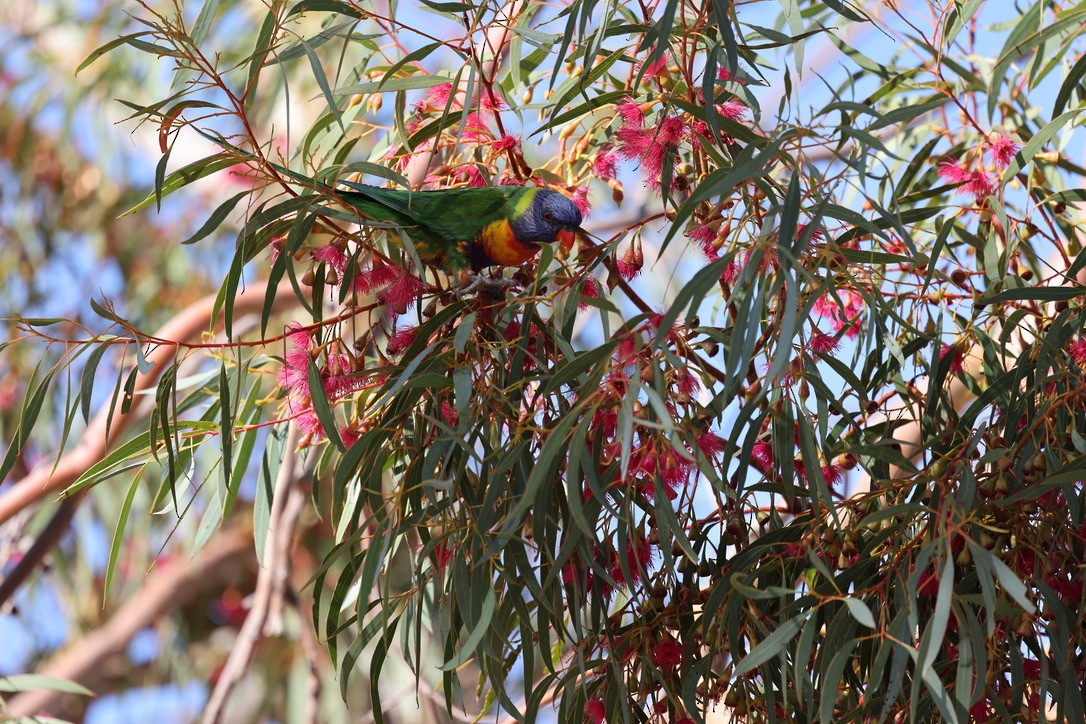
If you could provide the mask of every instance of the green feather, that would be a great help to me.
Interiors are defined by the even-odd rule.
[[[481,187],[427,191],[411,191],[340,182],[354,190],[335,193],[369,220],[401,226],[418,249],[422,260],[442,263],[452,271],[459,271],[469,266],[464,247],[476,240],[487,225],[504,219],[513,220],[526,211],[537,192],[536,188],[512,186]]]

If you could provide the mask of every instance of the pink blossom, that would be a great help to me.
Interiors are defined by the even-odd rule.
[[[466,118],[461,138],[466,142],[487,142],[491,140],[492,136],[481,116],[477,113],[469,113]]]
[[[379,261],[374,261],[372,267],[368,270],[358,273],[352,281],[352,290],[361,293],[369,293],[387,286],[395,281],[403,272],[398,267]]]
[[[859,332],[861,324],[860,315],[864,311],[865,301],[860,294],[852,290],[842,289],[837,292],[840,302],[832,296],[828,295],[820,297],[814,304],[812,309],[816,314],[828,318],[836,333],[845,330],[846,336],[855,336]]]
[[[839,343],[839,338],[833,335],[818,332],[813,334],[808,342],[808,348],[812,354],[829,354],[836,350]]]
[[[616,137],[619,143],[619,152],[623,157],[639,160],[642,173],[648,186],[654,189],[660,189],[665,162],[674,164],[676,160],[675,151],[687,132],[686,127],[682,120],[674,115],[663,120],[655,130],[638,128],[632,125],[625,125],[616,132]]]
[[[739,121],[744,120],[750,108],[742,101],[738,99],[731,99],[715,105],[717,112],[721,115],[732,120]]]
[[[1086,362],[1086,340],[1079,340],[1068,345],[1068,354],[1078,365],[1083,366]]]
[[[520,140],[518,137],[506,134],[491,144],[493,149],[499,152],[505,152],[517,149],[520,145]]]
[[[328,244],[315,249],[311,253],[312,258],[319,262],[327,264],[337,271],[342,272],[346,265],[347,260],[347,256],[345,252],[335,244]]]
[[[448,104],[453,92],[453,87],[451,82],[437,85],[432,87],[426,97],[425,102],[436,108],[444,109]]]
[[[605,724],[606,720],[606,707],[601,699],[596,698],[588,701],[585,706],[585,714],[588,721],[592,724]]]
[[[627,581],[617,557],[612,563],[610,571],[611,577],[618,583],[626,587],[637,584],[648,568],[652,561],[654,553],[654,545],[647,538],[643,539],[630,538],[627,545],[626,556],[626,561],[631,580]]]
[[[311,358],[310,353],[313,341],[309,331],[303,330],[296,324],[292,324],[288,329],[295,330],[288,333],[287,342],[292,349],[284,354],[284,363],[280,368],[277,377],[280,386],[292,394],[308,394],[308,366]]]
[[[351,447],[360,438],[360,434],[353,427],[345,426],[339,429],[339,436],[345,447]]]
[[[772,467],[773,463],[773,457],[771,445],[768,441],[763,440],[759,440],[752,446],[751,460],[751,464],[757,469],[764,474],[768,472]]]
[[[668,60],[666,51],[656,59],[650,63],[643,63],[639,64],[638,72],[643,72],[643,76],[651,77],[666,71]],[[651,56],[652,51],[649,52]]]
[[[615,136],[618,143],[618,152],[622,157],[633,160],[639,159],[648,153],[653,143],[653,131],[639,126],[625,125],[617,130]]]
[[[674,383],[677,391],[681,394],[689,396],[697,393],[702,388],[701,383],[697,376],[693,374],[688,368],[683,368],[676,371]]]
[[[389,338],[387,345],[387,353],[392,356],[396,356],[401,354],[408,349],[414,340],[418,331],[417,326],[406,326],[399,330]]]
[[[315,437],[319,438],[324,436],[324,430],[315,412],[312,407],[306,407],[293,419],[303,437],[311,438]]]
[[[652,654],[653,664],[660,669],[673,669],[681,663],[682,659],[682,646],[678,642],[668,639],[655,644],[652,648]]]
[[[972,195],[978,201],[982,200],[993,193],[995,188],[993,179],[987,174],[981,171],[974,171],[968,183],[967,183],[960,188],[960,192]]]
[[[949,361],[949,370],[951,374],[957,374],[961,372],[963,368],[963,353],[956,345],[944,344],[940,351],[939,356],[940,361],[948,357]]]
[[[501,111],[505,109],[506,105],[502,97],[489,88],[486,88],[481,98],[480,103],[483,112],[493,114]]]
[[[957,189],[960,193],[972,195],[976,200],[980,201],[993,193],[994,189],[994,181],[989,175],[982,171],[971,171],[960,165],[950,162],[944,162],[938,165],[937,174],[949,183],[963,184]]]
[[[843,472],[840,467],[833,465],[826,465],[821,468],[822,475],[828,487],[832,487],[841,482],[843,477]]]
[[[717,458],[724,452],[726,445],[725,439],[711,431],[707,431],[697,438],[696,444],[702,454],[711,459]]]
[[[993,163],[996,167],[1002,170],[1008,167],[1020,149],[1020,145],[1008,136],[1000,132],[994,132],[988,139],[989,149],[989,153]]]
[[[631,97],[627,96],[617,105],[616,109],[622,120],[624,126],[639,128],[643,126],[644,117],[637,103]]]
[[[591,210],[591,205],[588,199],[588,187],[578,187],[573,192],[570,198],[581,213],[583,217],[587,217]]]
[[[608,147],[601,148],[593,162],[593,172],[599,179],[606,180],[614,179],[617,174],[617,168],[618,154]]]
[[[715,261],[719,256],[714,244],[716,240],[716,232],[713,228],[706,226],[697,226],[687,232],[687,237],[696,242],[703,253],[709,261]]]
[[[747,85],[746,81],[733,75],[727,68],[718,68],[717,73],[717,79],[723,81],[728,81],[735,82],[741,85]]]
[[[644,264],[644,259],[643,250],[639,239],[635,238],[633,242],[627,248],[624,254],[616,262],[616,266],[620,276],[624,279],[628,281],[632,279],[640,273]]]
[[[585,277],[580,294],[582,298],[598,299],[600,295],[600,290],[598,282],[594,276],[589,275]],[[578,305],[578,309],[583,311],[587,309],[589,305],[582,300]]]
[[[971,174],[968,170],[957,164],[950,161],[944,161],[937,166],[937,174],[942,178],[949,183],[962,183],[969,179]]]
[[[487,182],[479,168],[475,163],[463,166],[455,172],[455,178],[459,181],[466,182],[469,187],[480,187],[487,186]]]
[[[378,302],[391,308],[401,314],[405,312],[408,306],[420,298],[425,288],[423,282],[416,277],[401,272],[401,276],[392,284],[378,293],[377,298]]]

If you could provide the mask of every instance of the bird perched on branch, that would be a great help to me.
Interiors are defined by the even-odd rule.
[[[504,186],[418,191],[391,189],[340,181],[349,191],[337,190],[336,195],[368,219],[402,228],[414,245],[424,263],[442,266],[454,276],[480,271],[490,266],[516,266],[535,256],[543,245],[558,242],[570,251],[581,228],[582,215],[571,199],[556,191],[533,187]]]

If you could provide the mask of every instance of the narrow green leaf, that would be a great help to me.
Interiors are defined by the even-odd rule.
[[[778,654],[785,646],[800,630],[811,613],[807,611],[785,621],[774,629],[770,634],[750,651],[736,666],[732,676],[738,678],[760,666]]]

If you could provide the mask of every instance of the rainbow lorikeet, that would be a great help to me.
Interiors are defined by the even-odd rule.
[[[337,196],[368,219],[401,227],[411,239],[424,263],[441,265],[453,274],[476,272],[491,266],[516,266],[535,256],[543,244],[559,242],[568,250],[572,248],[582,220],[581,212],[570,199],[557,191],[533,187],[505,186],[416,191],[383,188],[340,181],[350,191],[336,190]]]

